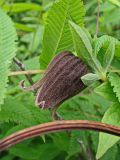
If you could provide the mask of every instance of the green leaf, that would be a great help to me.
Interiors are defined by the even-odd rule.
[[[15,27],[20,30],[27,32],[34,32],[35,30],[35,28],[31,27],[28,26],[20,23],[15,23]]]
[[[34,148],[33,147],[29,147],[29,153],[28,150],[28,145],[24,144],[20,144],[16,146],[9,149],[11,150],[9,150],[10,154],[11,154],[15,156],[17,156],[21,158],[26,159],[32,160],[39,159],[39,155],[38,151]]]
[[[99,72],[102,71],[102,67],[100,63],[95,57],[93,54],[92,47],[89,39],[87,35],[82,28],[73,22],[69,21],[71,22],[69,22],[72,35],[73,36],[74,46],[78,56],[82,58],[84,60],[95,70]]]
[[[77,42],[75,41],[77,39],[74,39],[74,34],[76,33],[79,37],[78,36],[79,40],[81,49],[78,53],[77,51],[78,56],[84,59],[85,60],[87,60],[90,56],[88,55],[92,55],[92,48],[91,44],[87,35],[82,28],[73,22],[71,21],[69,21],[71,30],[73,37],[73,38],[75,42],[73,43]],[[77,48],[78,44],[79,43],[77,43],[75,48]]]
[[[2,6],[4,4],[5,0],[0,0],[0,6]]]
[[[20,159],[33,160],[40,160],[38,159],[45,160],[51,160],[56,159],[54,158],[60,154],[60,153],[59,149],[52,143],[49,143],[49,142],[46,144],[40,144],[40,142],[38,141],[39,144],[29,143],[29,141],[27,145],[27,143],[19,144],[17,144],[17,145],[9,149],[10,154],[11,154],[20,158]],[[28,153],[28,149],[29,147],[29,151]]]
[[[40,111],[39,108],[35,107],[34,104],[34,97],[30,94],[22,93],[21,95],[17,94],[17,96],[13,97],[10,96],[6,98],[4,105],[2,105],[0,113],[0,122],[13,122],[17,124],[20,124],[24,126],[30,126],[46,122],[51,121],[51,119],[50,114],[48,110]],[[29,102],[28,100],[29,98]]]
[[[43,40],[43,49],[40,59],[41,68],[46,68],[48,64],[55,54],[57,54],[62,51],[67,50],[72,51],[73,49],[73,45],[71,33],[68,24],[68,20],[72,19],[73,21],[79,25],[83,26],[83,18],[85,13],[84,11],[83,2],[80,0],[75,0],[77,1],[71,0],[61,0],[59,1],[54,3],[50,10],[48,14],[45,30]]]
[[[13,13],[11,12],[16,13],[27,11],[41,11],[42,9],[43,8],[39,5],[32,3],[14,3],[7,5],[7,4],[3,6],[3,9],[6,11],[11,11],[9,12]]]
[[[116,95],[117,99],[118,97],[119,103],[120,101],[120,78],[118,74],[114,73],[109,73],[108,78],[110,82],[112,87],[113,87],[113,91]]]
[[[119,7],[120,7],[120,2],[117,0],[109,0],[109,2],[110,2]]]
[[[117,102],[115,101],[119,101],[118,100],[114,92],[113,93],[113,88],[111,86],[109,82],[107,82],[103,83],[103,84],[96,88],[95,89],[94,91],[101,96],[110,101]]]
[[[7,84],[8,80],[9,68],[11,62],[13,58],[16,54],[15,55],[16,51],[16,45],[15,41],[17,38],[15,28],[10,18],[0,9],[0,106],[3,102],[3,100],[5,96]]]
[[[54,144],[55,143],[50,143],[49,142],[46,144],[42,145],[42,144],[38,146],[40,147],[37,147],[37,150],[39,154],[39,158],[37,159],[46,160],[51,160],[58,159],[55,157],[60,157],[61,152],[60,151]]]
[[[102,133],[100,133],[99,138],[99,144],[98,146],[96,158],[98,159],[102,157],[106,152],[109,148],[110,148],[120,140],[120,137],[114,136],[108,134]],[[102,122],[113,125],[120,126],[120,103],[115,103],[113,106],[108,109],[104,116],[102,120]]]
[[[88,74],[81,77],[81,79],[85,85],[89,86],[90,85],[96,81],[99,80],[99,76],[97,74],[89,73]]]
[[[105,69],[105,72],[107,72],[113,60],[115,52],[115,41],[114,40],[112,41],[111,42],[104,56],[103,61],[103,65]]]
[[[119,58],[120,58],[120,42],[116,39],[113,37],[106,35],[105,35],[101,36],[101,37],[96,39],[95,43],[94,52],[95,56],[97,56],[99,52],[101,55],[101,52],[99,51],[103,50],[104,51],[105,50],[106,51],[110,43],[112,43],[114,40],[115,46],[115,56]]]
[[[68,151],[69,143],[70,138],[69,138],[67,133],[66,132],[64,133],[56,133],[52,135],[49,136],[52,138],[54,145],[58,148],[59,148],[60,151],[64,151],[67,152]]]
[[[67,151],[68,153],[68,155],[65,160],[70,160],[73,155],[77,156],[77,155],[82,153],[83,151],[79,143],[77,142],[80,141],[81,141],[81,144],[82,142],[85,147],[87,144],[88,132],[82,131],[84,132],[78,131],[72,131],[71,134],[70,138],[69,147]]]

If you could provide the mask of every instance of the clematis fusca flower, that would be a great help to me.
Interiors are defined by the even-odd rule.
[[[35,103],[42,108],[53,108],[60,105],[61,104],[66,100],[74,96],[80,92],[86,87],[83,83],[81,79],[81,77],[90,72],[86,64],[78,57],[77,57],[70,52],[69,51],[65,51],[55,56],[48,66],[48,67],[42,79],[32,86],[27,88],[25,87],[23,87],[23,89],[28,90],[32,90],[37,89],[37,91]],[[23,86],[23,81],[22,84]]]

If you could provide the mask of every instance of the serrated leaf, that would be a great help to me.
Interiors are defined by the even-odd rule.
[[[3,102],[3,100],[5,96],[7,84],[9,71],[9,67],[13,57],[15,56],[16,49],[16,45],[15,41],[17,38],[15,28],[10,18],[0,9],[0,106]]]
[[[77,1],[71,0],[61,0],[59,1],[54,3],[50,10],[48,14],[43,40],[43,49],[42,53],[40,57],[41,66],[42,68],[46,68],[46,67],[52,58],[54,56],[60,52],[66,50],[72,51],[73,49],[73,45],[71,33],[68,24],[68,20],[72,19],[73,21],[79,25],[83,26],[83,20],[84,14],[85,14],[82,0],[75,0]]]
[[[96,87],[94,91],[101,96],[110,101],[114,101],[113,102],[119,101],[118,100],[114,92],[113,93],[113,88],[111,87],[110,83],[106,82],[104,83],[98,87],[97,88]]]
[[[73,39],[74,45],[76,51],[78,56],[84,60],[95,70],[99,72],[102,71],[102,67],[100,63],[95,57],[93,54],[92,46],[89,39],[87,35],[82,28],[73,22],[71,21],[69,21],[71,31]]]
[[[34,100],[33,96],[30,96],[30,94],[22,93],[24,94],[17,94],[17,96],[13,97],[10,96],[6,98],[4,105],[1,107],[0,116],[0,122],[13,122],[17,124],[20,124],[24,126],[30,126],[42,123],[47,122],[51,120],[50,114],[48,110],[40,111],[39,108],[35,107],[34,104]],[[28,100],[29,98],[29,102]]]
[[[89,73],[88,74],[81,77],[81,79],[85,85],[89,86],[90,85],[96,81],[99,80],[99,76],[97,74]]]
[[[112,87],[113,87],[113,91],[116,95],[117,99],[118,97],[119,103],[120,101],[120,78],[118,74],[114,73],[109,73],[108,78],[110,82]]]
[[[106,52],[103,59],[103,65],[105,69],[105,72],[107,72],[113,60],[115,52],[115,42],[116,41],[112,40],[107,50],[106,51]]]
[[[108,135],[110,134],[100,133],[99,138],[99,144],[98,146],[96,158],[98,159],[102,157],[107,151],[110,148],[116,143],[120,140],[120,137],[116,136]],[[104,116],[102,120],[102,122],[113,125],[118,126],[120,126],[120,103],[115,103],[113,106],[108,109]]]
[[[105,50],[105,52],[111,42],[114,41],[115,43],[115,56],[119,58],[120,58],[120,42],[116,39],[113,37],[106,35],[105,35],[101,36],[101,37],[96,39],[95,43],[94,52],[95,56],[97,56],[101,49]]]

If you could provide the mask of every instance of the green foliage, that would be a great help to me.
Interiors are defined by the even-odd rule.
[[[98,37],[95,43],[95,47],[94,52],[96,56],[101,53],[101,52],[105,54],[105,52],[110,44],[111,42],[111,45],[114,41],[116,47],[115,50],[115,56],[119,58],[120,56],[120,42],[116,39],[110,36],[106,35],[103,36],[102,35],[99,39]]]
[[[5,96],[7,84],[8,81],[9,67],[13,57],[15,56],[16,50],[16,46],[15,42],[17,38],[16,37],[16,32],[13,24],[10,18],[0,9],[0,106],[3,102],[3,100]]]
[[[119,8],[120,6],[120,2],[117,0],[109,0],[110,2],[118,6]]]
[[[97,4],[97,0],[85,0],[83,5],[83,0],[38,0],[33,1],[31,0],[14,0],[14,2],[10,0],[0,0],[0,6],[7,14],[7,15],[0,9],[0,102],[1,106],[0,115],[0,138],[3,138],[17,131],[28,127],[47,122],[52,121],[50,110],[40,110],[34,103],[35,98],[33,94],[25,91],[21,91],[18,85],[21,80],[25,79],[25,75],[14,76],[10,76],[8,85],[7,86],[10,64],[12,72],[20,69],[13,63],[11,63],[17,47],[17,56],[25,65],[25,70],[38,70],[42,68],[46,69],[47,65],[55,55],[62,51],[67,50],[71,51],[87,63],[90,67],[90,73],[82,77],[83,82],[88,86],[79,94],[63,103],[57,111],[64,120],[83,120],[100,121],[118,126],[120,126],[120,86],[119,88],[120,80],[120,30],[120,16],[117,16],[120,14],[119,1],[117,0],[101,1],[100,12],[98,37],[95,36],[96,24]],[[26,160],[70,160],[83,159],[81,160],[95,159],[96,153],[98,158],[101,160],[106,160],[110,159],[119,160],[120,151],[120,146],[119,137],[111,136],[110,135],[91,131],[66,131],[68,132],[57,133],[40,136],[25,141],[10,148],[2,154],[0,156],[0,160],[11,160],[15,159]],[[30,75],[33,81],[38,81],[42,76],[42,74],[38,75]],[[18,35],[18,44],[16,47],[15,42],[16,38],[15,27]],[[29,84],[26,79],[26,85],[30,85]],[[6,97],[4,103],[3,102],[4,97]]]
[[[112,87],[113,87],[113,91],[116,95],[117,99],[118,97],[119,103],[120,101],[120,84],[119,86],[120,82],[120,77],[115,73],[109,73],[108,78],[110,82]]]
[[[100,8],[99,29],[99,36],[108,35],[112,35],[114,37],[119,39],[120,41],[120,36],[119,38],[120,32],[119,27],[120,17],[118,15],[120,14],[120,10],[118,6],[116,5],[115,5],[109,1],[105,1],[105,0],[101,2]],[[95,34],[96,24],[97,5],[97,1],[95,0],[91,0],[93,1],[86,0],[86,8],[87,12],[85,20],[86,24],[87,27],[91,34],[93,35]]]
[[[32,3],[12,3],[14,4],[9,5],[11,4],[7,5],[7,4],[3,6],[3,9],[6,11],[10,11],[12,13],[17,13],[27,11],[31,10],[29,11],[41,11],[42,9],[43,8],[39,5]]]
[[[92,46],[88,37],[84,30],[79,26],[72,22],[70,22],[71,33],[72,33],[74,45],[76,51],[78,56],[84,60],[85,60],[86,63],[90,65],[88,66],[91,66],[93,70],[97,73],[100,78],[101,79],[105,79],[105,74],[101,65],[97,58],[94,56]]]
[[[28,94],[18,94],[16,97],[12,98],[13,97],[8,97],[5,101],[4,106],[3,104],[2,109],[0,113],[0,121],[3,122],[13,122],[18,124],[22,124],[24,126],[30,126],[41,123],[46,122],[51,120],[50,115],[48,111],[40,111],[38,107],[37,109],[34,105],[34,99],[32,95]],[[24,103],[21,102],[25,102],[29,97],[30,101],[24,104]],[[17,103],[17,108],[16,106]]]
[[[98,94],[106,99],[108,99],[110,101],[116,102],[118,100],[114,92],[113,93],[113,89],[109,82],[106,82],[96,88],[95,89],[94,91]]]
[[[43,50],[40,59],[41,64],[41,68],[45,68],[53,57],[54,56],[60,52],[64,50],[74,51],[73,50],[73,44],[72,39],[68,25],[68,21],[72,19],[72,20],[80,26],[83,26],[83,18],[85,13],[84,12],[83,4],[81,0],[75,0],[77,1],[71,0],[61,0],[59,1],[54,3],[50,10],[48,14],[45,30],[43,41]]]
[[[103,65],[106,73],[107,72],[108,72],[109,67],[110,67],[114,57],[115,51],[115,43],[113,40],[109,45],[108,49],[107,49],[103,59]]]
[[[10,149],[10,153],[16,156],[20,157],[24,159],[34,160],[38,159],[51,160],[55,158],[56,156],[60,154],[60,151],[58,150],[56,146],[51,143],[49,143],[45,145],[43,144],[44,145],[40,145],[34,148],[30,147],[29,148],[29,153],[28,150],[28,146],[26,145],[19,145],[15,147]]]
[[[102,156],[103,156],[104,153],[119,140],[120,140],[120,137],[109,135],[104,133],[100,133],[99,138],[99,142],[96,158],[98,159]],[[120,126],[120,103],[115,103],[113,106],[108,109],[104,116],[102,120],[102,122],[109,124],[116,125],[116,126]]]

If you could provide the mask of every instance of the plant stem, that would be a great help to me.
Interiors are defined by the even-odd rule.
[[[99,30],[99,23],[100,11],[100,0],[96,0],[98,1],[98,8],[96,21],[96,38],[98,36]]]
[[[42,74],[46,71],[42,70],[27,70],[25,71],[16,71],[10,72],[9,76],[13,76],[22,75],[27,75],[38,74]]]
[[[98,131],[111,134],[112,135],[120,136],[120,127],[114,126],[107,124],[99,122],[90,121],[84,120],[62,120],[60,121],[50,122],[43,124],[42,124],[28,128],[22,130],[12,134],[11,135],[6,137],[1,140],[0,141],[0,151],[6,150],[8,148],[14,145],[27,139],[31,138],[44,134],[51,133],[59,131],[72,130],[89,130]]]
[[[13,59],[13,60],[16,65],[23,71],[25,71],[25,66],[21,61],[16,58]],[[28,81],[32,86],[34,83],[31,76],[26,74],[27,75],[25,75]]]

